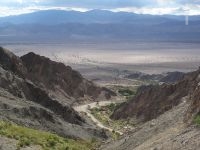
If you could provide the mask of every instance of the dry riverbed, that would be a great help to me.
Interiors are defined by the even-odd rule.
[[[115,129],[105,126],[104,124],[94,117],[90,110],[90,109],[94,108],[98,108],[102,106],[107,106],[105,105],[120,103],[124,102],[124,100],[119,98],[114,101],[114,100],[105,101],[95,102],[91,103],[78,106],[74,106],[74,108],[77,112],[81,113],[85,113],[88,117],[90,117],[93,122],[99,127],[103,129],[104,129],[108,130],[112,132]],[[123,133],[119,131],[115,131],[115,132],[120,134],[121,136]]]

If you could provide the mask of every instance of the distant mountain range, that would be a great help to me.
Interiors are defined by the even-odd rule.
[[[21,24],[36,24],[51,25],[55,25],[63,23],[86,23],[84,24],[97,23],[103,24],[112,23],[131,23],[135,24],[139,23],[152,24],[157,24],[164,23],[170,21],[176,20],[180,21],[184,21],[185,17],[185,16],[162,15],[142,15],[133,13],[123,12],[114,12],[103,10],[93,10],[85,12],[74,11],[54,10],[44,10],[42,11],[41,11],[25,14],[14,16],[2,17],[1,16],[0,21],[4,23]],[[191,21],[193,21],[200,20],[200,16],[192,16],[190,17]]]
[[[69,11],[57,10],[48,10],[44,11],[40,11],[16,16],[0,17],[0,39],[1,41],[13,39],[17,39],[32,40],[36,40],[41,41],[41,39],[61,40],[66,39],[121,39],[144,40],[150,40],[173,41],[198,41],[200,38],[199,30],[200,32],[200,16],[193,16],[189,17],[189,24],[187,27],[185,24],[185,16],[159,15],[156,16],[152,15],[143,15],[131,13],[123,12],[115,12],[99,10],[94,10],[86,12]]]

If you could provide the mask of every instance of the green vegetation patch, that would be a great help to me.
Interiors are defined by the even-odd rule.
[[[194,123],[198,125],[199,127],[200,125],[200,115],[196,115],[194,119]]]
[[[20,126],[12,123],[1,121],[0,122],[0,134],[1,136],[5,136],[12,139],[16,139],[18,142],[17,149],[19,150],[20,148],[32,145],[39,145],[41,146],[43,150],[87,150],[92,149],[93,145],[90,143],[85,141],[79,140],[69,139],[58,136],[58,135],[47,132],[41,131],[36,130],[25,127]]]
[[[113,134],[114,132],[113,136],[117,137],[119,136],[117,132],[116,134],[116,131],[122,131],[122,132],[126,130],[127,130],[128,127],[133,127],[136,125],[133,122],[127,119],[125,121],[124,119],[118,120],[112,120],[110,117],[115,109],[121,104],[116,104],[112,103],[112,104],[105,106],[103,106],[99,108],[94,108],[90,109],[92,115],[97,119],[103,124],[108,127],[112,128],[113,130]]]
[[[119,89],[118,91],[122,96],[126,96],[127,97],[135,95],[136,92],[129,89]]]

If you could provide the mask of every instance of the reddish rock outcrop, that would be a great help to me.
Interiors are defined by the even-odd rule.
[[[77,98],[83,97],[86,95],[90,96],[93,99],[97,98],[101,93],[101,92],[105,92],[105,97],[111,98],[110,97],[116,94],[112,92],[103,88],[101,88],[95,85],[91,82],[83,78],[81,74],[78,72],[74,70],[69,66],[66,66],[62,63],[52,61],[48,58],[34,54],[35,53],[29,53],[21,57],[22,60],[28,71],[28,76],[27,74],[28,79],[29,79],[39,86],[41,85],[45,88],[49,90],[55,91],[60,90],[64,91],[67,95]]]
[[[27,71],[23,64],[21,59],[17,56],[15,55],[11,52],[1,47],[0,48],[0,65],[1,65],[3,69],[8,70],[14,73],[15,74],[19,75],[21,77],[25,77],[25,76],[27,72]]]

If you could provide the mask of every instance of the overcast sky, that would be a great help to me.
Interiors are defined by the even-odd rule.
[[[39,10],[56,9],[66,10],[70,10],[85,11],[93,9],[102,9],[114,11],[122,11],[138,13],[147,14],[171,14],[178,15],[182,14],[195,15],[200,15],[200,0],[0,0],[0,16],[15,15],[25,13],[27,13]]]

